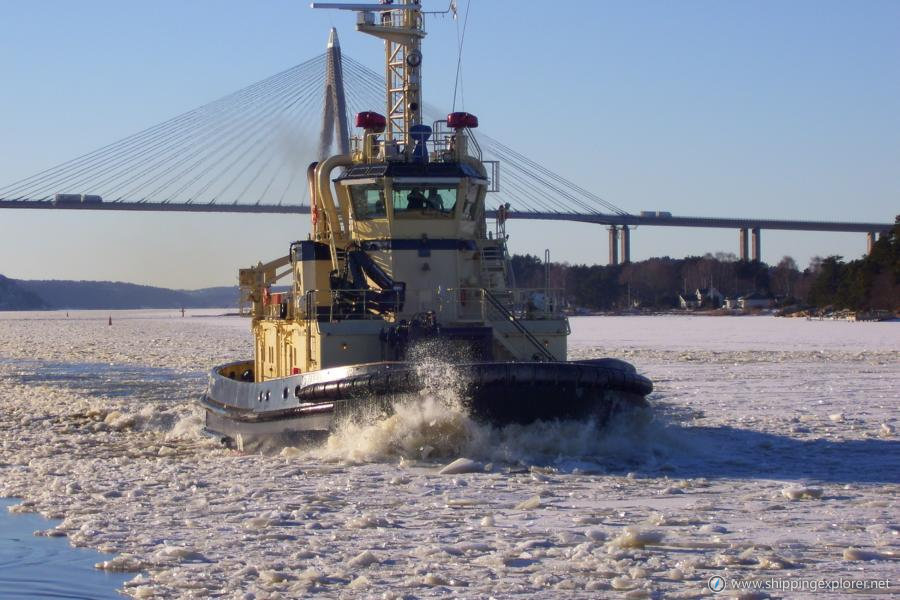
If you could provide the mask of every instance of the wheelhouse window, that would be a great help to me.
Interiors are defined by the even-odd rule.
[[[452,184],[419,184],[395,183],[393,187],[393,209],[395,217],[401,218],[409,216],[445,217],[450,218],[454,215],[457,201],[457,186]]]
[[[358,220],[367,220],[381,218],[386,218],[386,208],[384,188],[376,184],[369,185],[353,185],[349,186],[354,218]]]

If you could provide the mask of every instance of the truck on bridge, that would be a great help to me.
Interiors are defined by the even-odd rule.
[[[102,203],[102,198],[100,195],[88,194],[70,194],[56,193],[53,200],[53,205],[68,204],[95,204]]]

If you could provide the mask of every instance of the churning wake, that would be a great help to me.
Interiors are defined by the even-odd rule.
[[[484,462],[516,465],[549,464],[585,464],[601,470],[652,461],[665,454],[675,435],[673,428],[654,418],[652,408],[629,408],[613,416],[609,423],[598,423],[592,420],[537,422],[525,425],[513,424],[501,428],[473,420],[466,409],[464,380],[454,368],[454,363],[438,357],[438,352],[418,356],[417,373],[425,383],[423,391],[396,399],[391,414],[373,413],[340,423],[324,445],[313,452],[313,456],[327,460],[352,463],[371,462],[388,462],[397,460],[436,461],[463,457]]]

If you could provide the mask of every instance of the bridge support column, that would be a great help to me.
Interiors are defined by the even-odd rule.
[[[623,225],[621,228],[621,238],[620,253],[621,263],[624,264],[631,262],[630,257],[630,231],[628,225]]]
[[[618,235],[619,231],[616,225],[611,225],[609,228],[609,265],[618,265]]]
[[[749,257],[748,246],[748,228],[739,228],[739,259],[743,261],[747,261]]]
[[[874,245],[876,241],[876,232],[867,232],[867,254],[871,254],[874,248]]]
[[[752,260],[755,262],[761,262],[760,228],[752,228],[751,232],[752,236],[751,240],[752,242],[751,246],[752,250]]]

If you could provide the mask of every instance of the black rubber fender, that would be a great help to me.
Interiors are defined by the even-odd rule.
[[[633,366],[617,359],[597,359],[597,360],[560,363],[535,362],[505,363],[474,363],[457,366],[457,370],[469,381],[469,389],[482,389],[488,386],[499,386],[508,390],[535,387],[561,389],[565,387],[578,391],[588,389],[608,389],[645,396],[653,390],[652,382],[636,372]],[[338,400],[413,392],[419,391],[424,387],[424,383],[412,367],[398,369],[395,365],[389,370],[336,380],[295,387],[295,397],[302,402]]]

